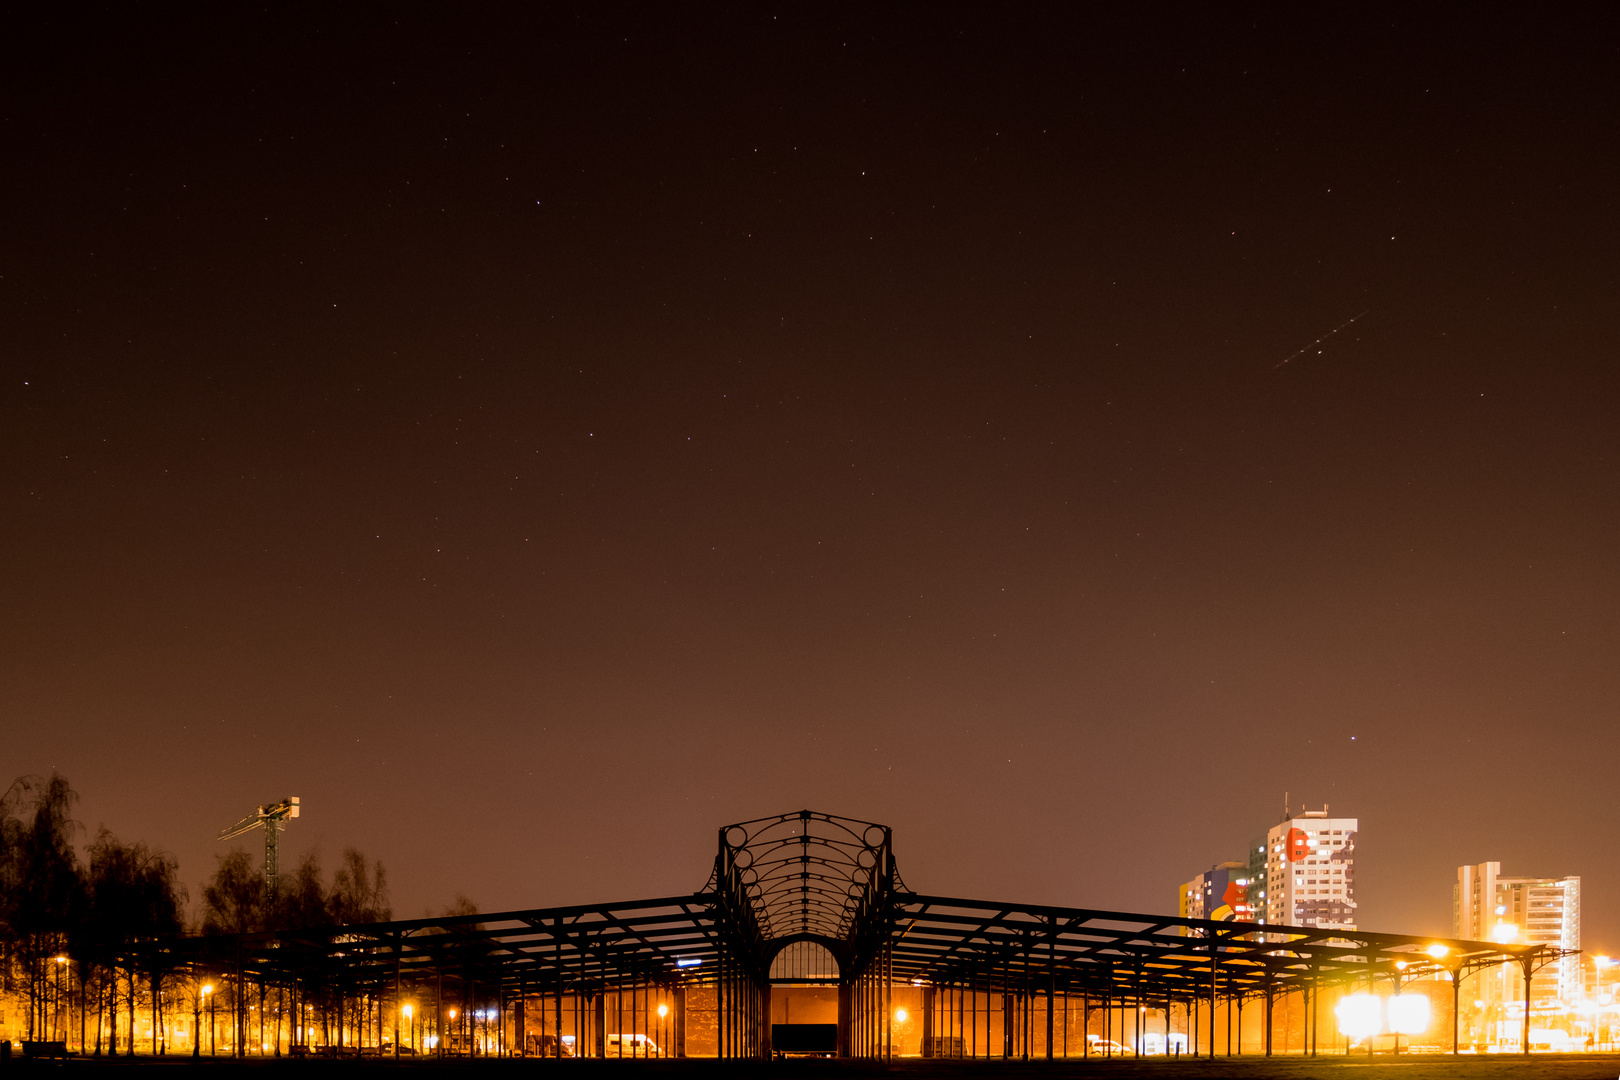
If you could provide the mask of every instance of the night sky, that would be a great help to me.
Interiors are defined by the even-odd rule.
[[[1618,18],[1580,23],[1576,10],[1456,5],[1413,17],[1352,4],[1238,14],[1206,5],[1126,14],[1003,7],[557,7],[122,5],[57,9],[7,30],[0,74],[0,772],[67,775],[81,794],[79,821],[175,852],[195,900],[226,827],[261,801],[301,796],[282,859],[357,846],[389,867],[396,916],[415,917],[464,893],[486,910],[686,893],[704,884],[720,824],[807,807],[893,825],[900,870],[912,889],[976,897],[1172,913],[1178,883],[1242,851],[1292,801],[1360,817],[1360,925],[1377,931],[1449,933],[1454,867],[1495,858],[1507,874],[1582,875],[1587,949],[1620,948],[1615,786],[1620,678]]]

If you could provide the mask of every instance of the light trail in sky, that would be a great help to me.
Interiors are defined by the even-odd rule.
[[[1286,357],[1281,361],[1274,365],[1274,369],[1280,368],[1292,360],[1320,345],[1328,339],[1345,329],[1369,312],[1367,309],[1324,334],[1307,345]]]

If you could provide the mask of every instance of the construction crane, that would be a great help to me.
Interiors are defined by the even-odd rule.
[[[227,840],[244,834],[256,828],[263,828],[265,835],[265,850],[264,871],[266,892],[274,896],[278,875],[278,838],[287,821],[300,816],[300,798],[289,797],[277,802],[259,806],[255,811],[234,825],[222,831],[217,839]]]

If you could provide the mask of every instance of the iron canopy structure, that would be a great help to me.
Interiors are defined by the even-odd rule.
[[[1549,946],[1505,944],[976,900],[914,892],[898,876],[889,827],[807,810],[724,826],[708,881],[695,893],[621,902],[325,927],[277,929],[234,937],[196,937],[154,945],[164,964],[219,972],[282,1002],[294,1019],[337,1007],[341,1043],[345,1002],[375,1010],[376,1043],[388,1043],[385,1016],[393,1016],[393,1053],[400,1051],[402,1004],[432,996],[434,1050],[477,1052],[474,1017],[500,1017],[500,1048],[521,1053],[600,1055],[629,1038],[649,1053],[684,1053],[694,1043],[723,1058],[770,1055],[772,985],[796,979],[772,963],[794,946],[823,949],[835,966],[840,1054],[861,1057],[890,1056],[895,1050],[893,996],[898,988],[922,998],[923,1053],[956,1054],[979,1048],[980,1001],[999,1010],[995,1056],[1053,1056],[1057,1010],[1119,1007],[1179,1009],[1193,1035],[1190,1052],[1215,1052],[1215,1019],[1222,1008],[1261,1003],[1269,1020],[1274,1003],[1288,997],[1319,1002],[1321,993],[1406,983],[1441,974],[1456,988],[1471,972],[1514,963],[1528,976],[1562,954]],[[309,1038],[308,1023],[294,1025],[293,1042]],[[983,1044],[991,1051],[991,1029],[984,1019]],[[467,1039],[456,1034],[459,1017],[466,1017]]]

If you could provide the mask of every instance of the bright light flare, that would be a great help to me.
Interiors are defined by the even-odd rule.
[[[1397,994],[1387,999],[1387,1011],[1390,1031],[1407,1035],[1418,1035],[1427,1032],[1430,1024],[1430,1002],[1426,995],[1420,993]]]
[[[657,1009],[657,1015],[661,1018],[667,1017],[669,1010],[667,1004],[660,1003]]]
[[[1380,1033],[1382,1029],[1382,1011],[1380,999],[1370,994],[1360,993],[1343,997],[1334,1008],[1340,1032],[1352,1038],[1362,1038]]]
[[[1430,945],[1425,951],[1430,957],[1436,960],[1442,959],[1448,955],[1450,951],[1449,947],[1438,943]]]
[[[908,1013],[906,1009],[902,1008],[897,1008],[895,1011],[895,1019],[897,1022],[904,1023],[908,1018]]]

